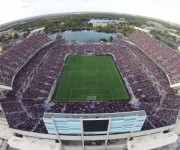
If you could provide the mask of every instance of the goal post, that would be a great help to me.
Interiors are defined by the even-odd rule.
[[[95,101],[96,100],[96,96],[87,96],[87,101]]]

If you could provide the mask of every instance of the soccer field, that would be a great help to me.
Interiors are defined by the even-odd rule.
[[[129,98],[129,94],[119,73],[115,65],[113,58],[110,56],[96,56],[92,55],[94,56],[69,56],[66,62],[66,64],[63,73],[54,93],[53,100],[58,101],[72,101],[93,100],[128,100]]]

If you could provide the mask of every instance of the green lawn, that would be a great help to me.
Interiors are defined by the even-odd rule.
[[[76,101],[81,100],[79,101],[86,100],[127,100],[129,99],[129,95],[127,90],[117,69],[113,59],[111,56],[82,56],[78,55],[80,56],[69,56],[66,62],[66,64],[63,73],[54,93],[53,100],[58,101]]]

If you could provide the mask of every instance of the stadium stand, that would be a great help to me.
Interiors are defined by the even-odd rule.
[[[95,43],[89,44],[71,44],[67,43],[60,37],[53,41],[44,33],[39,33],[28,38],[8,50],[7,52],[0,56],[0,85],[12,88],[6,95],[1,104],[4,113],[10,128],[14,129],[46,134],[48,133],[42,118],[45,112],[58,113],[87,114],[92,113],[108,113],[125,112],[143,110],[146,112],[147,116],[146,120],[142,128],[142,131],[173,125],[175,124],[180,106],[180,98],[170,86],[173,84],[179,83],[179,54],[170,48],[160,43],[151,37],[143,33],[135,32],[128,39],[119,38],[115,38],[112,43],[107,44],[103,43],[99,44]],[[90,53],[96,55],[107,54],[111,54],[113,57],[118,69],[130,91],[132,98],[138,99],[141,104],[139,107],[135,107],[129,102],[116,101],[106,102],[108,101],[65,103],[49,103],[51,107],[47,109],[43,105],[52,99],[52,95],[55,89],[58,79],[61,78],[65,63],[65,58],[69,55],[81,54],[85,55]],[[87,140],[86,145],[101,145],[101,141],[92,142]],[[108,144],[116,143],[116,140],[110,140]]]
[[[0,56],[0,65],[1,63],[0,70],[0,83],[1,85],[11,87],[13,78],[22,66],[27,63],[34,53],[35,53],[45,44],[51,41],[51,39],[44,33],[37,33],[37,34],[26,39],[22,42],[21,43],[16,45],[11,48],[6,52]]]
[[[180,82],[180,71],[179,64],[180,66],[179,54],[178,52],[163,44],[157,41],[157,40],[146,34],[141,32],[135,32],[129,36],[128,40],[134,43],[135,44],[144,51],[158,64],[164,69],[167,74],[169,78],[170,82],[171,85]]]

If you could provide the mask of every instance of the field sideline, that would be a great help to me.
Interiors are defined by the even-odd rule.
[[[127,100],[129,99],[129,95],[127,90],[121,77],[114,63],[113,57],[109,56],[96,56],[92,55],[94,56],[69,56],[67,59],[65,67],[63,73],[59,82],[56,88],[55,92],[53,96],[53,100],[58,101],[72,101],[93,100]]]

